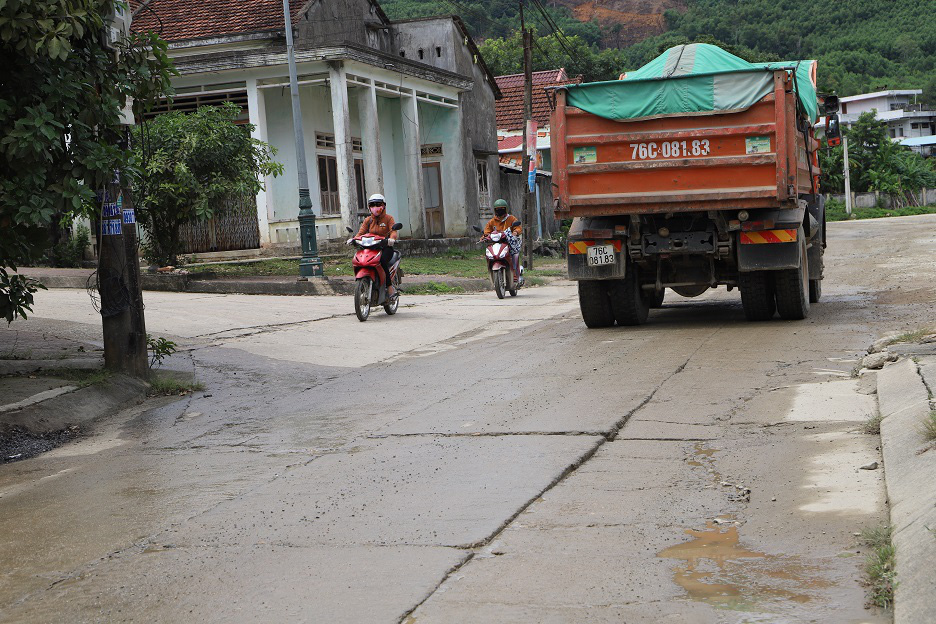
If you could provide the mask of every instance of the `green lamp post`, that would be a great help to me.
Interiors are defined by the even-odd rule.
[[[315,224],[316,218],[312,205],[306,159],[296,65],[294,51],[289,0],[283,0],[292,109],[293,122],[295,134],[298,173],[300,238],[302,253],[299,268],[300,279],[324,276],[322,260],[318,257],[317,241]]]

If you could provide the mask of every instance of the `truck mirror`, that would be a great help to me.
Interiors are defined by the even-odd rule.
[[[831,114],[826,117],[826,122],[825,135],[829,146],[833,147],[839,145],[841,142],[841,135],[840,122],[838,114]]]
[[[822,104],[822,110],[825,115],[830,115],[839,112],[839,100],[838,96],[834,95],[827,95],[823,97]]]

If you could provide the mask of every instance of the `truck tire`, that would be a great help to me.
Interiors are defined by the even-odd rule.
[[[739,277],[739,285],[744,313],[748,321],[766,321],[772,318],[776,310],[773,277],[769,271],[754,271],[752,272],[740,272]]]
[[[608,292],[608,286],[606,282],[597,280],[580,280],[578,284],[579,302],[583,320],[588,328],[599,328],[612,326],[615,320]]]
[[[624,326],[633,326],[642,324],[647,321],[650,306],[648,301],[641,291],[636,265],[629,262],[626,270],[624,279],[610,280],[609,292],[612,310],[618,324]]]
[[[822,289],[822,279],[816,279],[812,280],[809,280],[809,303],[815,303],[819,301],[821,297]]]
[[[801,263],[799,268],[776,271],[775,282],[777,309],[781,318],[788,320],[801,320],[806,318],[810,308],[811,292],[808,265],[808,258],[804,230],[800,226],[798,233]]]
[[[665,288],[658,291],[649,291],[649,294],[644,293],[644,298],[649,308],[654,309],[661,308],[665,297]]]

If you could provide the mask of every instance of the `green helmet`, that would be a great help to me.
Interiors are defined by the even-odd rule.
[[[494,206],[495,210],[497,208],[503,207],[504,208],[508,208],[508,204],[506,200],[502,199],[499,199],[494,202],[493,208]]]

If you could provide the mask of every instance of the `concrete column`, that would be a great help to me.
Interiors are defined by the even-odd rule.
[[[423,198],[423,178],[421,152],[421,145],[417,99],[414,91],[413,95],[401,97],[401,108],[407,186],[411,236],[415,238],[426,238],[424,205]]]
[[[449,169],[452,173],[451,179],[443,180],[443,193],[449,200],[445,202],[445,237],[461,237],[468,236],[468,222],[471,211],[477,214],[478,196],[476,177],[476,163],[470,142],[467,138],[463,108],[464,103],[463,98],[459,96],[459,106],[454,109],[449,109],[451,134],[447,141],[443,142],[443,160],[452,159]],[[446,185],[449,189],[446,193]]]
[[[377,107],[377,97],[376,90],[372,84],[367,88],[357,89],[359,115],[362,138],[366,191],[368,196],[377,193],[384,194],[384,188],[382,162],[380,147],[380,134]]]
[[[254,78],[248,78],[246,81],[248,104],[249,123],[255,126],[251,133],[252,138],[268,143],[264,92],[258,88],[258,81]],[[257,213],[261,247],[268,246],[271,242],[269,222],[272,211],[266,190],[273,180],[269,176],[260,181],[265,185],[256,196]]]
[[[357,204],[357,191],[354,174],[354,166],[347,84],[344,65],[340,62],[329,62],[329,78],[336,151],[338,186],[342,225],[342,232],[346,226],[357,230],[356,208]]]

